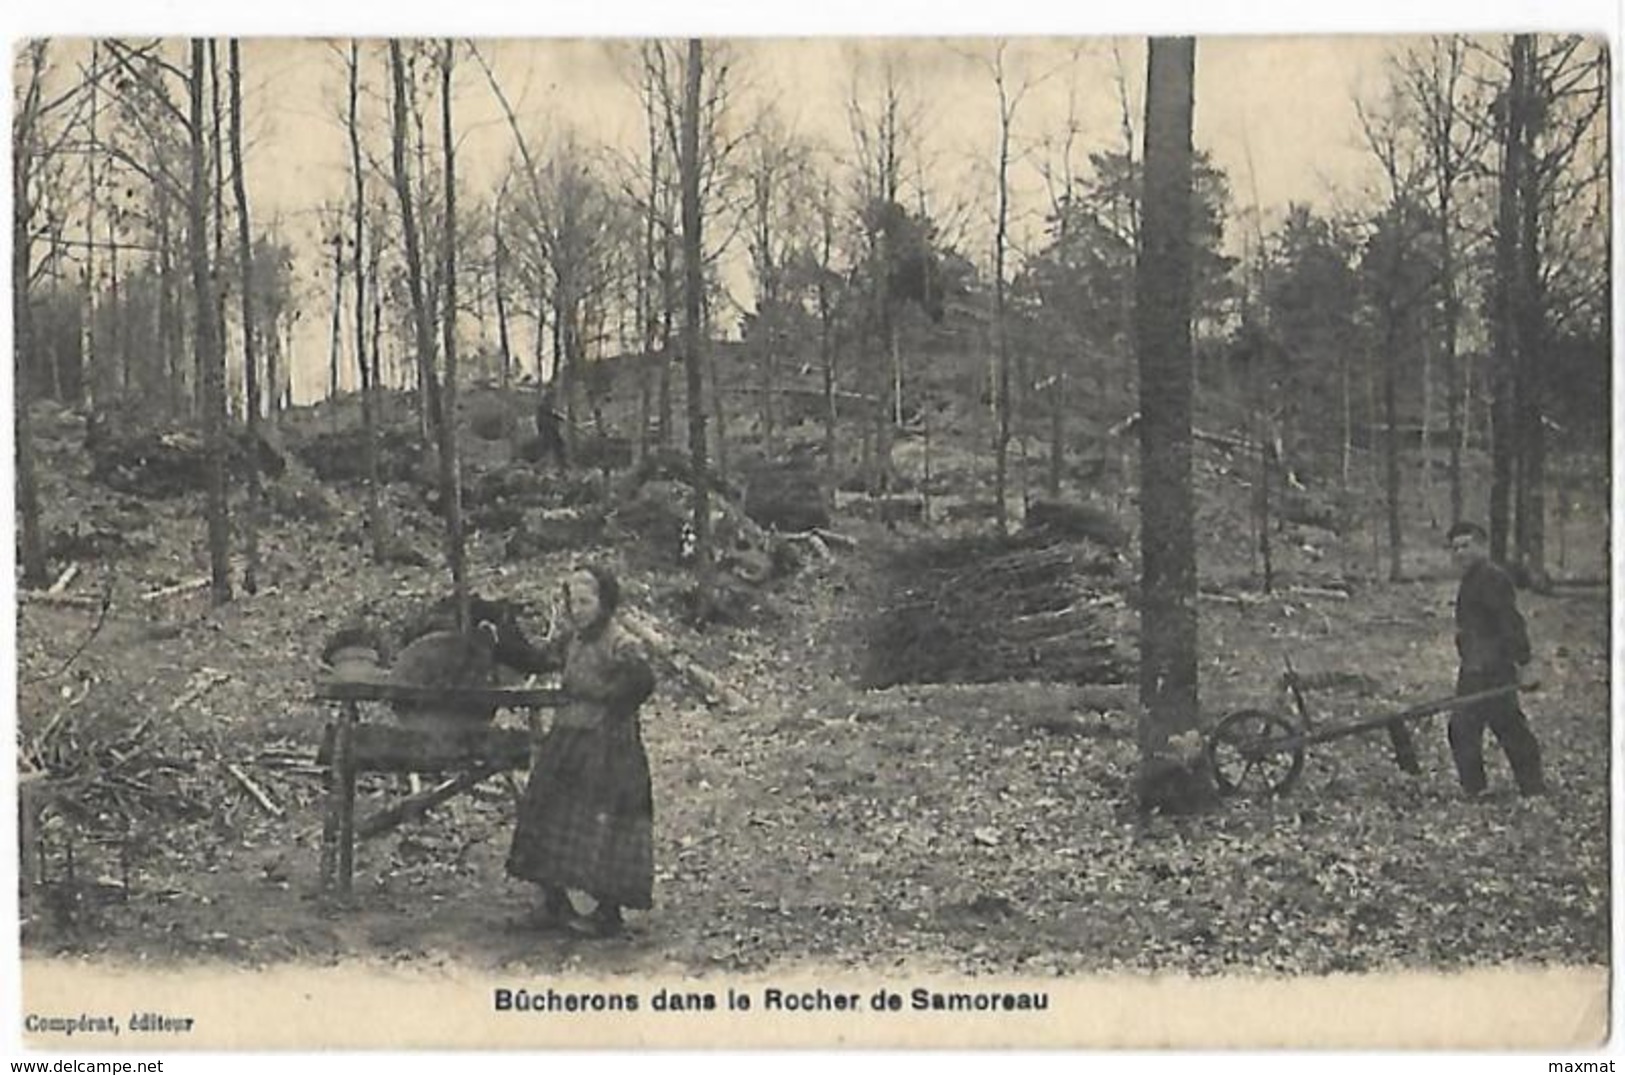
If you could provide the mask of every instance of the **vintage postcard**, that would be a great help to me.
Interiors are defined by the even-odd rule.
[[[242,1051],[731,1048],[1518,1050],[1598,1066],[1611,1029],[1611,339],[1610,40],[1584,24],[1505,33],[845,36],[24,36],[13,43],[13,252],[17,953],[19,994],[2,1021],[39,1058]]]

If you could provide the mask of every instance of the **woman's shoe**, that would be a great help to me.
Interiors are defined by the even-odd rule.
[[[515,922],[516,928],[534,932],[546,932],[567,929],[576,915],[574,909],[563,894],[549,890],[543,895],[542,901]]]
[[[626,936],[626,926],[618,910],[608,911],[601,909],[588,916],[574,915],[569,922],[569,929],[581,936],[597,939],[606,939]]]

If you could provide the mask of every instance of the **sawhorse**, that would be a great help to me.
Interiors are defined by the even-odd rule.
[[[534,710],[562,705],[566,694],[557,688],[438,688],[403,686],[375,678],[319,679],[314,692],[316,700],[340,705],[338,719],[326,726],[317,761],[325,767],[326,806],[322,836],[320,869],[321,887],[348,896],[352,888],[355,842],[389,830],[474,787],[495,774],[529,766],[531,737],[527,731],[482,725],[442,732],[360,721],[362,702],[400,702],[452,706],[472,706]],[[459,775],[432,790],[408,797],[358,822],[355,817],[356,776],[362,771],[406,773],[423,772],[455,773]]]

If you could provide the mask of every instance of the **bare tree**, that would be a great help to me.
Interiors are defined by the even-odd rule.
[[[1517,68],[1522,67],[1521,92],[1508,92],[1507,108],[1519,118],[1507,125],[1522,139],[1517,168],[1502,180],[1513,185],[1517,218],[1513,277],[1508,288],[1509,315],[1513,322],[1514,461],[1515,485],[1513,534],[1516,564],[1531,586],[1542,591],[1550,588],[1545,549],[1547,422],[1552,393],[1547,364],[1554,312],[1562,317],[1575,296],[1559,294],[1575,262],[1566,263],[1559,245],[1564,237],[1560,222],[1575,199],[1585,198],[1586,189],[1606,184],[1606,153],[1587,146],[1606,137],[1598,130],[1607,99],[1607,59],[1603,51],[1579,36],[1517,35],[1512,46],[1513,84],[1520,82]],[[1590,258],[1572,249],[1579,263],[1606,264],[1605,244],[1597,243]],[[1599,273],[1595,291],[1606,292],[1605,274]]]
[[[388,552],[388,534],[382,506],[377,441],[377,388],[379,376],[376,360],[369,362],[366,334],[367,316],[367,274],[364,226],[366,191],[360,137],[359,96],[360,51],[358,42],[352,39],[348,59],[348,121],[353,189],[353,274],[355,282],[355,349],[359,376],[363,427],[363,454],[366,477],[365,518],[374,563],[384,563]]]
[[[259,554],[258,529],[260,524],[263,495],[260,473],[260,391],[255,333],[253,254],[250,220],[243,163],[243,134],[240,51],[238,38],[231,38],[228,43],[228,77],[230,88],[231,150],[236,208],[241,279],[240,294],[243,337],[246,402],[245,415],[250,454],[244,527],[245,557],[244,590],[252,595],[258,591]]]
[[[1141,401],[1140,424],[1142,593],[1138,799],[1142,809],[1176,811],[1199,807],[1213,795],[1212,778],[1199,747],[1195,541],[1191,462],[1192,371],[1191,340],[1192,269],[1190,219],[1192,195],[1192,127],[1195,42],[1189,38],[1160,38],[1149,41],[1145,139],[1145,176],[1135,310]]]
[[[702,42],[696,38],[688,40],[679,148],[684,276],[684,306],[683,339],[686,378],[690,460],[693,473],[693,529],[703,605],[709,591],[711,579],[711,529],[707,454],[706,419],[703,394],[704,338],[702,319],[703,265],[700,140],[700,117],[704,54]]]
[[[1012,396],[1012,376],[1006,289],[1006,264],[1009,242],[1011,141],[1015,117],[1022,99],[1034,84],[1028,79],[1012,86],[1006,64],[1008,43],[1001,40],[996,45],[988,64],[997,96],[999,120],[996,160],[996,207],[994,241],[994,330],[997,385],[995,404],[999,416],[995,448],[996,480],[996,520],[1001,532],[1008,532],[1008,461],[1012,424],[1019,403]],[[1023,486],[1025,490],[1025,471],[1023,467]]]
[[[856,71],[848,107],[848,123],[857,158],[858,194],[871,275],[870,284],[878,341],[882,354],[868,362],[874,421],[864,452],[864,467],[872,490],[890,485],[892,440],[902,412],[903,368],[896,305],[891,286],[892,240],[895,229],[885,223],[899,212],[904,170],[904,143],[917,121],[917,111],[906,98],[903,77],[895,56],[888,53],[880,60],[878,101],[868,107],[861,98]]]
[[[1397,74],[1414,107],[1431,176],[1431,188],[1439,253],[1443,325],[1442,358],[1444,363],[1446,403],[1447,471],[1450,524],[1461,521],[1463,510],[1462,455],[1464,440],[1463,406],[1465,381],[1459,344],[1463,307],[1458,259],[1460,192],[1484,149],[1486,126],[1470,122],[1463,113],[1480,102],[1471,100],[1467,65],[1468,49],[1462,36],[1435,36],[1403,53],[1397,62]],[[1424,408],[1424,421],[1429,420],[1430,408]]]
[[[1401,522],[1398,410],[1399,353],[1411,342],[1404,331],[1423,303],[1432,297],[1435,281],[1432,274],[1418,268],[1417,244],[1427,226],[1418,213],[1425,164],[1411,134],[1416,125],[1403,98],[1391,95],[1383,109],[1376,110],[1358,102],[1357,107],[1367,144],[1381,164],[1386,184],[1386,205],[1376,221],[1368,256],[1373,257],[1381,335],[1379,356],[1382,380],[1384,484],[1385,489],[1390,581],[1403,578],[1403,532]]]
[[[452,576],[459,630],[469,630],[469,596],[466,572],[456,420],[457,376],[457,286],[454,128],[452,120],[452,75],[455,56],[453,42],[449,38],[444,41],[441,62],[441,94],[445,189],[445,232],[443,288],[445,304],[443,322],[445,377],[442,420],[439,426],[441,494],[446,523],[447,557]]]
[[[426,429],[438,441],[442,424],[442,408],[435,366],[435,349],[429,304],[426,297],[417,207],[407,160],[408,138],[408,105],[405,63],[400,40],[392,38],[389,45],[393,89],[392,134],[393,181],[400,206],[403,240],[412,310],[417,370],[424,401],[424,412]]]
[[[747,148],[745,165],[750,185],[748,208],[747,246],[754,274],[756,298],[752,341],[757,360],[764,443],[770,453],[776,445],[777,425],[776,401],[781,348],[790,344],[788,318],[793,299],[789,277],[793,261],[813,242],[802,223],[808,203],[816,200],[809,178],[809,147],[787,127],[776,107],[769,105],[757,116]]]
[[[188,241],[194,301],[198,364],[203,374],[202,399],[207,466],[207,520],[211,573],[211,596],[217,605],[232,599],[230,568],[230,527],[227,503],[224,368],[218,331],[220,303],[206,245],[209,187],[205,174],[204,101],[205,44],[204,39],[192,39],[189,87],[189,112],[191,186],[188,199]]]
[[[47,42],[37,38],[23,46],[28,65],[28,76],[20,82],[21,100],[16,103],[13,131],[13,188],[12,295],[14,335],[14,439],[17,474],[17,507],[21,532],[19,554],[23,570],[22,585],[29,587],[41,587],[50,581],[39,523],[38,485],[34,461],[30,405],[32,398],[30,369],[33,357],[33,324],[29,285],[32,275],[31,260],[36,176],[43,156],[42,129],[45,114],[62,103],[47,100],[43,86],[47,69]]]

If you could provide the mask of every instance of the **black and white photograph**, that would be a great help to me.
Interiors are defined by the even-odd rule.
[[[29,1052],[737,1047],[1515,1049],[1586,1061],[1608,1044],[1612,953],[1612,236],[1610,39],[1592,27],[1363,35],[934,35],[905,36],[30,36],[12,40],[12,350],[17,958],[22,996],[1,1018]]]

